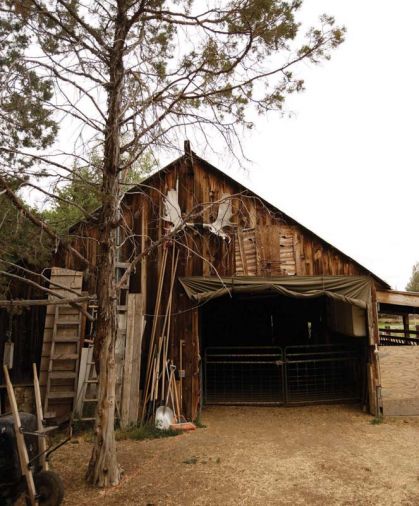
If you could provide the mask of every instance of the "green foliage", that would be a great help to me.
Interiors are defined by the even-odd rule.
[[[412,273],[409,281],[407,285],[406,286],[406,290],[408,291],[419,292],[419,262],[416,262],[412,269]]]
[[[181,431],[175,430],[170,429],[166,430],[157,429],[154,424],[150,423],[145,423],[133,427],[126,430],[121,429],[116,431],[116,440],[119,441],[128,439],[137,440],[155,439],[171,437],[181,434]]]
[[[76,165],[71,172],[71,178],[69,182],[58,187],[55,192],[55,196],[50,201],[51,207],[42,213],[43,219],[61,236],[67,234],[70,227],[83,219],[88,219],[93,211],[100,207],[102,198],[101,185],[101,180],[102,176],[100,168],[100,158],[96,155],[92,155],[91,166],[78,168]],[[155,162],[148,152],[122,176],[122,184],[125,191],[132,185],[140,183],[155,168]]]
[[[51,207],[42,213],[44,219],[59,235],[63,235],[67,233],[70,226],[87,217],[100,205],[100,175],[96,170],[88,168],[81,168],[72,170],[70,182],[57,188],[55,192],[55,198],[50,201]]]
[[[4,195],[0,195],[0,270],[7,270],[11,267],[7,262],[16,263],[34,270],[40,270],[50,263],[50,256],[53,246],[49,238],[23,216]],[[11,278],[4,276],[0,276],[0,296],[7,299],[8,293],[8,289]],[[11,186],[17,187],[17,183],[9,182]],[[31,209],[35,215],[39,215],[35,209]]]
[[[52,144],[58,130],[57,125],[52,115],[53,111],[49,104],[53,94],[52,80],[41,74],[37,66],[25,60],[24,55],[31,45],[32,39],[28,31],[25,17],[16,13],[22,14],[27,11],[19,3],[15,10],[11,9],[7,14],[7,8],[2,9],[4,13],[0,18],[0,144],[2,148],[0,154],[7,163],[19,161],[19,167],[26,167],[29,163],[29,159],[20,157],[16,151],[23,148],[45,148]],[[2,4],[11,4],[2,0]]]

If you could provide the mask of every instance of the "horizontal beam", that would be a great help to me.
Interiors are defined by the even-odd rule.
[[[410,307],[419,308],[419,293],[415,292],[407,292],[388,290],[377,290],[376,294],[377,298],[377,302],[385,304],[397,305]]]
[[[86,296],[64,299],[46,299],[18,300],[0,300],[0,307],[7,308],[15,307],[32,306],[58,305],[65,304],[69,304],[69,305],[78,303],[85,302],[96,299],[96,295],[91,296]]]

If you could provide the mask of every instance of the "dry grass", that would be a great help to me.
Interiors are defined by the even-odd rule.
[[[202,420],[206,428],[172,438],[140,441],[126,440],[118,442],[119,459],[125,471],[123,480],[119,486],[109,490],[96,490],[85,485],[83,476],[92,445],[82,439],[76,444],[69,444],[57,452],[53,459],[54,467],[64,479],[66,490],[65,505],[251,505],[419,505],[419,419],[411,418],[387,420],[377,425],[370,424],[372,417],[364,414],[354,407],[342,406],[318,406],[297,408],[212,408],[204,411]]]

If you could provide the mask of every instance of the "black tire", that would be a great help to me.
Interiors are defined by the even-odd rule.
[[[38,499],[39,506],[59,506],[64,498],[64,487],[61,479],[58,474],[52,471],[42,471],[34,475],[35,488]]]

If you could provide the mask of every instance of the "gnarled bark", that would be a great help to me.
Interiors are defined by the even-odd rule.
[[[119,180],[120,158],[120,120],[122,97],[122,85],[124,74],[123,55],[127,23],[125,1],[119,1],[113,47],[110,52],[109,68],[108,109],[105,138],[102,193],[102,206],[99,219],[100,227],[97,285],[98,306],[97,325],[97,332],[95,340],[95,358],[99,371],[98,405],[96,414],[95,429],[96,438],[86,477],[89,483],[103,487],[117,485],[120,479],[120,469],[117,462],[114,430],[116,398],[115,390],[116,380],[115,347],[117,332],[117,313],[118,291],[116,284],[116,229],[120,220],[119,198],[120,194]]]

